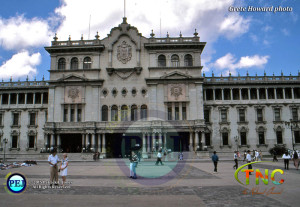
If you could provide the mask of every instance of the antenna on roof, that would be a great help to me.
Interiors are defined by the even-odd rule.
[[[124,17],[126,17],[126,0],[124,0]]]
[[[88,39],[90,39],[90,29],[91,19],[91,15],[90,13],[89,22],[89,30]]]

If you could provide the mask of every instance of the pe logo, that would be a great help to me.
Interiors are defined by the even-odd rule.
[[[4,187],[7,192],[12,195],[16,194],[20,194],[24,192],[26,192],[25,191],[27,187],[27,182],[26,178],[23,174],[19,173],[9,173],[8,175],[7,173],[6,180],[5,187]]]

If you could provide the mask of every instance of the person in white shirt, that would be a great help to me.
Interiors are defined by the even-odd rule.
[[[160,164],[158,163],[160,162],[162,166],[163,164],[161,159],[162,157],[162,152],[160,149],[157,155],[157,160],[155,164],[156,165]]]
[[[66,181],[67,172],[68,168],[68,161],[69,161],[66,152],[65,154],[64,152],[63,157],[60,168],[60,174],[62,177],[63,183],[63,187]]]
[[[236,150],[234,153],[234,158],[235,166],[234,164],[233,169],[237,169],[238,167],[238,155]]]
[[[246,151],[248,152],[246,157],[247,163],[251,163],[252,162],[252,158],[250,153],[252,152],[250,150]],[[248,169],[252,169],[252,165],[250,165],[252,164],[248,165]],[[251,171],[249,174],[251,175]]]
[[[284,160],[284,165],[285,169],[289,170],[289,161],[291,158],[291,156],[287,153],[289,152],[285,152],[285,155],[284,153],[282,157]]]
[[[50,186],[52,186],[53,182],[54,181],[55,181],[54,185],[58,185],[58,169],[57,165],[59,161],[59,158],[58,158],[56,149],[53,149],[51,154],[50,155],[49,154],[48,161],[50,165]]]
[[[259,153],[256,149],[255,151],[255,161],[258,161],[259,157]]]

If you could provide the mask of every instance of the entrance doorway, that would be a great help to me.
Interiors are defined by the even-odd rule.
[[[82,151],[82,135],[80,134],[61,134],[61,148],[63,151],[61,152],[72,153],[78,153]]]
[[[189,151],[189,133],[187,132],[179,132],[177,133],[171,133],[169,134],[168,147],[169,147],[173,150],[171,151],[178,152]]]

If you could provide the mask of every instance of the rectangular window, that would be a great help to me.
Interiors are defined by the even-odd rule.
[[[275,97],[274,92],[274,88],[269,88],[267,89],[268,93],[268,99],[274,99]]]
[[[74,122],[75,120],[75,106],[73,105],[71,105],[70,116],[70,122]]]
[[[16,103],[17,99],[17,94],[11,94],[10,97],[10,104],[16,104],[17,102]]]
[[[224,94],[224,100],[231,100],[231,98],[230,89],[225,89],[223,90]]]
[[[43,93],[43,104],[48,104],[48,93]]]
[[[68,106],[65,106],[64,108],[64,112],[63,121],[66,122],[68,121]]]
[[[18,102],[20,104],[25,104],[25,94],[24,93],[20,93],[18,99],[19,99]]]
[[[8,103],[8,94],[2,94],[2,105],[7,105]]]
[[[223,145],[228,145],[228,133],[227,132],[223,132],[222,135]]]
[[[29,148],[31,148],[31,149],[35,147],[35,136],[29,136]]]
[[[45,122],[47,122],[48,118],[48,113],[49,112],[45,111]]]
[[[283,144],[282,133],[282,131],[276,131],[277,144]]]
[[[239,121],[241,122],[245,122],[246,121],[245,116],[245,109],[239,109]]]
[[[172,105],[170,104],[168,104],[168,120],[172,120]]]
[[[263,110],[261,109],[257,109],[257,120],[258,122],[262,122],[263,120]]]
[[[248,89],[246,88],[242,88],[244,89],[241,89],[242,96],[242,100],[248,100],[249,98]]]
[[[12,148],[18,148],[18,136],[12,136]]]
[[[247,141],[246,132],[240,132],[241,144],[242,145],[247,145]]]
[[[221,112],[221,122],[227,122],[227,110],[226,109],[222,109]]]
[[[294,135],[295,143],[300,143],[300,131],[294,131]]]
[[[294,98],[296,99],[300,99],[300,88],[294,88]]]
[[[28,93],[27,96],[27,102],[25,103],[29,104],[33,104],[33,94],[32,93]]]
[[[205,133],[205,145],[207,146],[211,146],[210,135],[210,133]]]
[[[281,88],[276,88],[276,98],[279,99],[283,99],[283,89]]]
[[[13,126],[18,126],[19,124],[19,113],[14,113],[13,116]]]
[[[211,89],[207,89],[206,91],[205,89],[206,95],[206,100],[213,100],[213,90]]]
[[[30,126],[35,126],[36,124],[36,113],[30,113],[30,121],[29,122]]]
[[[297,108],[292,108],[292,120],[294,121],[298,121],[298,112]]]
[[[233,96],[233,100],[240,100],[240,98],[239,89],[232,89]]]
[[[266,92],[265,88],[260,88],[259,91],[259,99],[266,99]]]
[[[215,100],[222,100],[222,90],[220,89],[215,89]]]
[[[81,105],[78,105],[77,110],[77,122],[81,122],[82,118],[81,119],[82,115],[82,110]]]
[[[277,108],[275,110],[274,108],[275,117],[275,121],[281,121],[280,110],[281,109]]]
[[[263,131],[258,133],[259,139],[259,144],[261,145],[265,144],[265,140],[264,133]]]
[[[186,111],[186,103],[182,103],[182,120],[187,120]]]
[[[36,93],[35,96],[35,104],[41,104],[41,93]]]
[[[209,109],[205,109],[204,112],[204,118],[206,123],[209,123],[210,121],[210,110]]]
[[[291,88],[285,88],[285,99],[292,99],[292,93]]]
[[[251,88],[250,91],[250,97],[252,100],[256,100],[257,98],[257,89],[255,88]]]
[[[179,104],[177,103],[175,103],[175,120],[179,120]]]

